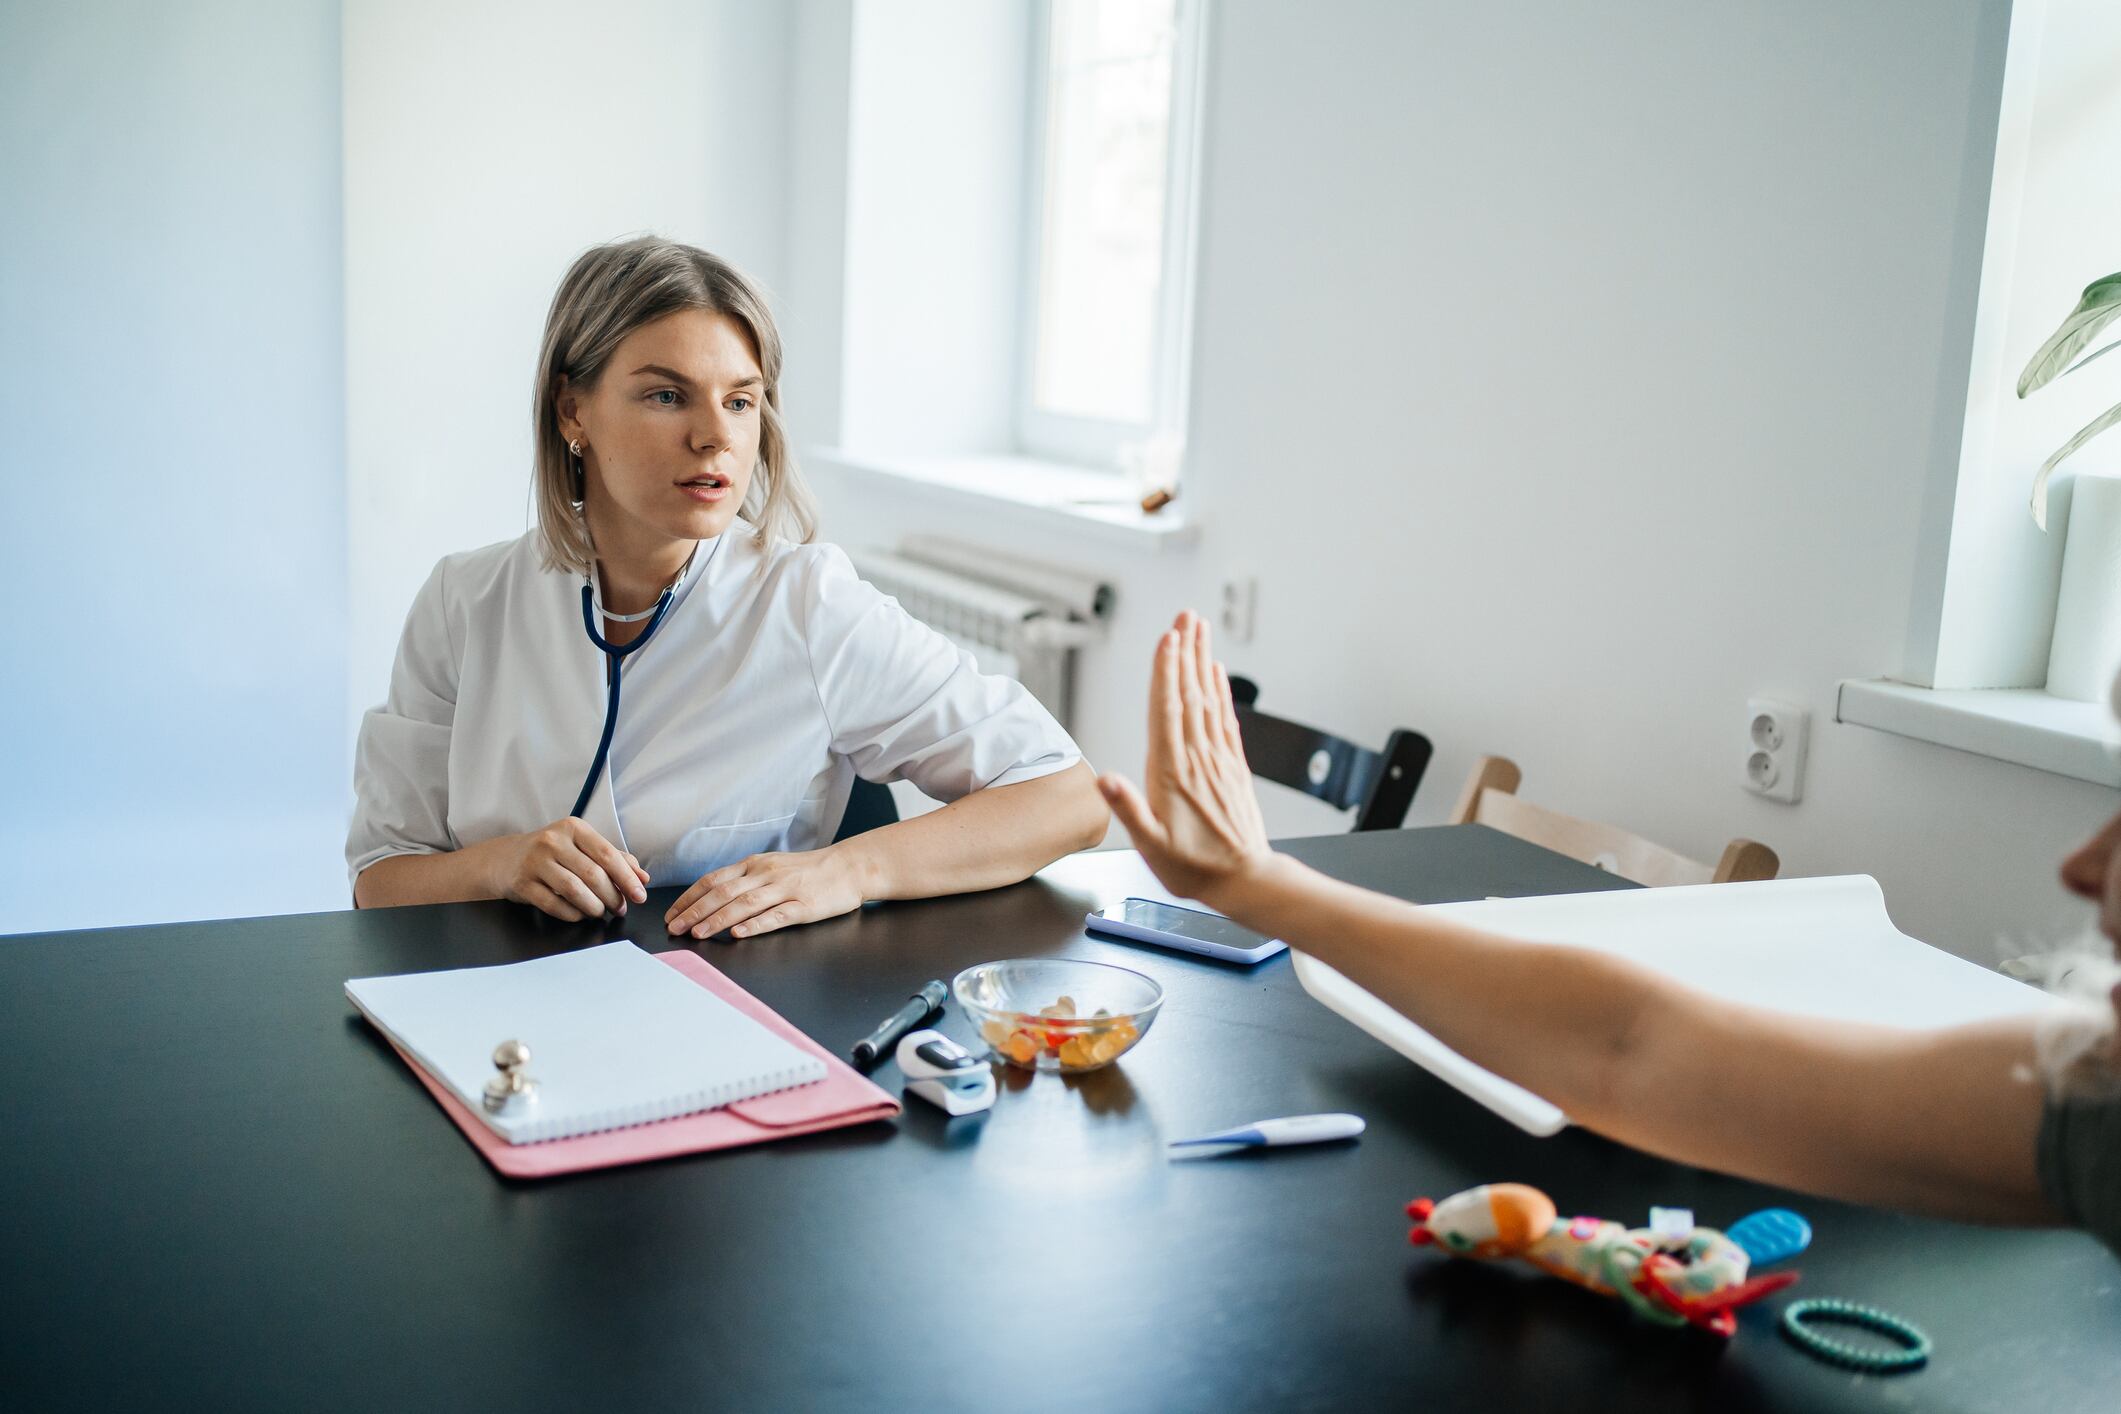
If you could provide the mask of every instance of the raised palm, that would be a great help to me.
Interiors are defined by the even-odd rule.
[[[1174,893],[1213,902],[1215,892],[1267,858],[1270,851],[1242,745],[1228,675],[1212,658],[1208,625],[1191,612],[1182,613],[1158,643],[1152,672],[1149,717],[1149,752],[1142,789],[1118,773],[1103,777],[1100,786],[1153,873]]]

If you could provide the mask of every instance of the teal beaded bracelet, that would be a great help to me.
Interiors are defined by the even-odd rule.
[[[1794,1302],[1782,1313],[1781,1329],[1794,1343],[1822,1359],[1864,1372],[1885,1373],[1915,1369],[1926,1363],[1932,1348],[1929,1337],[1911,1323],[1875,1308],[1833,1299],[1813,1299]],[[1903,1344],[1906,1348],[1896,1351],[1870,1351],[1824,1336],[1804,1323],[1807,1319],[1862,1326]]]

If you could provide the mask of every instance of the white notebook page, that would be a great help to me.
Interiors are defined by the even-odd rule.
[[[825,1065],[630,942],[616,942],[515,964],[349,980],[345,991],[357,1008],[499,1135],[513,1144],[555,1139],[678,1117],[826,1078]],[[532,1052],[526,1072],[538,1082],[534,1101],[518,1097],[496,1115],[483,1106],[483,1087],[497,1072],[492,1057],[497,1044],[520,1039]]]

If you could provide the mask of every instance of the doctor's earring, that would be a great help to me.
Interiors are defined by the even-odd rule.
[[[577,439],[570,439],[567,445],[570,455],[574,459],[571,471],[573,487],[571,503],[574,510],[581,511],[585,502],[585,469],[581,461],[582,443]]]

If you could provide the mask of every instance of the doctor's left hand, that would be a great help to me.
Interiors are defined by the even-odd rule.
[[[703,876],[680,896],[665,915],[669,932],[704,939],[728,929],[739,938],[849,913],[864,903],[859,876],[850,857],[833,846],[814,851],[758,854]]]

